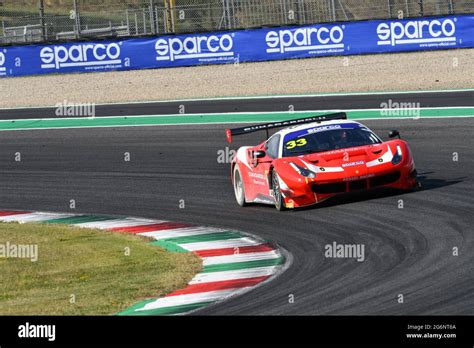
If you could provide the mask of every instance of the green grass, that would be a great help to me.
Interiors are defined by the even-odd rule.
[[[158,246],[151,245],[148,239],[138,236],[58,225],[0,223],[0,245],[38,244],[38,260],[33,263],[30,259],[10,258],[0,257],[0,315],[108,315],[115,314],[138,302],[148,298],[157,298],[176,289],[183,288],[202,267],[200,259],[190,253],[171,253]],[[72,294],[75,298],[75,303],[71,303]],[[126,250],[130,250],[130,255],[126,256]]]

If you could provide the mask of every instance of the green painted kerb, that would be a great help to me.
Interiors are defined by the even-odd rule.
[[[166,315],[170,315],[183,313],[203,307],[212,303],[213,302],[203,302],[184,305],[166,307],[153,309],[149,309],[141,311],[136,309],[142,309],[148,304],[157,300],[153,299],[140,302],[129,308],[117,314],[117,315],[122,316],[147,316]]]
[[[286,112],[258,113],[238,113],[216,114],[188,115],[161,115],[139,116],[103,117],[89,118],[68,118],[46,119],[24,120],[0,120],[0,131],[15,130],[62,128],[101,127],[136,126],[170,125],[189,124],[243,123],[248,122],[268,122],[299,118],[326,113],[331,111],[325,111],[323,112],[298,112],[294,113]],[[371,110],[349,111],[347,112],[349,119],[380,119],[403,118],[409,119],[431,117],[474,117],[474,107],[467,107],[465,108],[440,108],[413,110],[404,109],[396,110]]]
[[[104,216],[88,215],[79,215],[81,216],[76,216],[47,220],[40,223],[49,224],[66,224],[71,225],[76,224],[87,223],[105,221],[117,219],[118,218]]]
[[[181,244],[201,242],[207,242],[232,239],[241,238],[242,236],[239,232],[227,231],[225,232],[221,232],[205,234],[196,235],[184,237],[179,237],[163,239],[155,242],[150,242],[154,245],[160,245],[161,247],[163,241],[177,244]]]

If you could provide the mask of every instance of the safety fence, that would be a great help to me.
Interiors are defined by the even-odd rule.
[[[17,76],[38,74],[162,68],[198,65],[219,64],[277,60],[296,58],[306,58],[337,55],[341,56],[350,55],[462,48],[474,48],[474,15],[460,15],[402,20],[379,20],[355,22],[345,22],[299,26],[254,29],[194,34],[167,35],[154,37],[47,44],[34,44],[6,47],[0,50],[0,76]]]
[[[301,25],[342,21],[355,21],[377,19],[399,19],[419,17],[474,13],[474,0],[119,0],[0,0],[0,45],[30,42],[46,42],[70,40],[144,36],[177,33],[205,32],[256,28],[274,26]]]

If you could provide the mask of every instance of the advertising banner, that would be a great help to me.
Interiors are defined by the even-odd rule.
[[[292,27],[284,27],[222,32],[204,33],[103,41],[75,42],[53,44],[0,47],[0,77],[55,73],[88,72],[158,68],[263,61],[301,58],[415,51],[474,47],[474,15],[461,15],[400,20],[382,20],[358,22],[345,22]]]

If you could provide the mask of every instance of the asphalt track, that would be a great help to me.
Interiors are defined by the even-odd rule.
[[[282,97],[260,97],[248,99],[212,99],[124,104],[96,105],[94,115],[98,117],[109,116],[163,115],[178,114],[223,113],[240,112],[258,112],[319,110],[350,109],[363,109],[380,108],[382,103],[410,103],[422,108],[435,107],[447,107],[474,106],[474,89],[464,91],[422,92],[375,94],[341,95],[302,96]],[[40,108],[16,109],[0,109],[0,120],[9,119],[57,118],[55,107],[42,107]],[[65,103],[79,103],[79,101],[72,100]]]
[[[218,163],[218,151],[226,148],[224,125],[140,127],[20,131],[3,131],[0,135],[0,208],[59,211],[68,212],[70,199],[76,200],[76,212],[142,216],[243,230],[280,244],[293,255],[293,262],[289,269],[278,278],[244,295],[204,309],[196,314],[328,314],[332,315],[399,314],[474,314],[474,193],[474,118],[446,118],[442,119],[371,120],[363,122],[384,138],[389,130],[396,128],[411,145],[423,187],[421,191],[406,193],[381,191],[337,199],[315,208],[278,213],[273,207],[258,205],[242,208],[236,206],[229,178],[229,165]],[[324,245],[334,243],[365,244],[366,261],[325,258]],[[232,148],[261,141],[264,134],[252,134],[235,139]],[[124,161],[125,152],[130,153],[131,162]],[[399,293],[404,295],[404,303],[397,302]],[[453,256],[453,247],[459,248],[459,256]],[[17,153],[21,153],[21,162],[14,161]],[[184,200],[185,208],[180,209],[180,200]],[[458,154],[458,161],[453,161],[453,153]],[[294,303],[290,303],[289,295],[294,295]],[[403,200],[403,210],[398,207]]]

